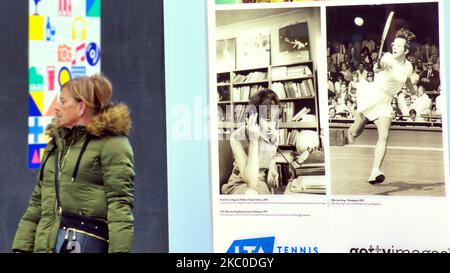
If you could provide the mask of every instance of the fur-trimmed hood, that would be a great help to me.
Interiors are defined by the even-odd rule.
[[[115,136],[124,136],[128,135],[132,125],[132,122],[127,104],[119,103],[118,104],[114,104],[108,107],[94,116],[88,125],[85,126],[87,132],[91,135],[96,137]],[[46,132],[48,136],[53,138],[57,136],[60,126],[58,120],[54,119],[51,124],[47,127]]]

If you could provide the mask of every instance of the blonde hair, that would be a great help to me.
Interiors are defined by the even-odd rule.
[[[112,85],[108,79],[105,76],[98,74],[86,77],[81,77],[73,79],[64,84],[61,88],[62,91],[65,87],[70,95],[76,100],[80,102],[84,102],[88,107],[93,108],[95,113],[102,111],[111,105],[112,93]]]

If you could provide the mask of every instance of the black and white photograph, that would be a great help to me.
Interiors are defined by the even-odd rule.
[[[274,63],[292,62],[301,61],[306,61],[310,59],[310,46],[309,39],[308,26],[307,22],[301,22],[290,25],[282,27],[278,30],[278,36],[277,40],[278,44],[274,48],[272,56]]]
[[[215,43],[217,44],[216,50],[217,68],[218,73],[219,72],[233,70],[236,68],[236,40],[235,38],[232,38],[228,39],[219,40]]]
[[[265,8],[267,9],[225,10],[216,11],[215,41],[222,41],[236,37],[237,53],[236,58],[237,68],[226,71],[221,70],[221,60],[216,60],[215,64],[216,84],[211,97],[218,97],[213,103],[217,104],[218,116],[218,141],[217,150],[213,149],[213,164],[218,164],[218,177],[216,190],[224,195],[324,195],[326,191],[325,166],[323,139],[323,132],[319,118],[319,95],[317,83],[317,52],[310,50],[320,43],[320,8]],[[283,62],[274,63],[269,60],[273,49],[280,47],[292,56]],[[299,52],[308,51],[307,57],[298,60]],[[276,33],[276,39],[263,33]],[[223,45],[216,43],[216,50]],[[261,61],[265,61],[267,56],[267,63],[262,65]],[[281,44],[278,37],[282,38]]]
[[[331,169],[331,194],[336,195],[430,196],[445,196],[445,151],[443,130],[445,111],[445,92],[441,87],[441,74],[439,12],[438,2],[420,3],[326,7],[327,31],[327,56],[328,104]]]
[[[267,29],[260,29],[253,31],[249,31],[243,35],[240,36],[238,40],[237,49],[238,58],[237,59],[237,68],[243,69],[248,68],[255,68],[263,66],[268,66],[270,62],[270,34]]]

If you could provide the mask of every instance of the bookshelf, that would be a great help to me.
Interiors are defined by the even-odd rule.
[[[226,133],[238,128],[243,123],[245,119],[244,115],[245,107],[248,104],[249,98],[259,90],[267,88],[272,89],[279,97],[283,110],[283,114],[282,119],[279,124],[280,134],[280,149],[295,150],[294,140],[290,137],[293,131],[310,130],[317,131],[320,136],[318,91],[317,86],[317,75],[314,70],[313,61],[305,61],[283,65],[272,65],[265,67],[250,69],[241,69],[217,73],[217,89],[219,101],[217,103],[223,114],[230,110],[232,114],[225,114],[219,117],[219,131]],[[296,114],[306,109],[308,110],[300,121],[296,119]]]

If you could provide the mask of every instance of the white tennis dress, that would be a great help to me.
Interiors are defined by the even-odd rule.
[[[403,65],[394,60],[391,53],[386,53],[382,58],[381,62],[391,59],[392,66],[375,74],[374,82],[367,82],[364,78],[359,84],[356,92],[357,96],[357,111],[362,114],[371,121],[375,120],[381,117],[390,117],[393,110],[391,104],[392,98],[401,90],[407,79],[413,74],[413,68],[411,63],[407,59]]]

